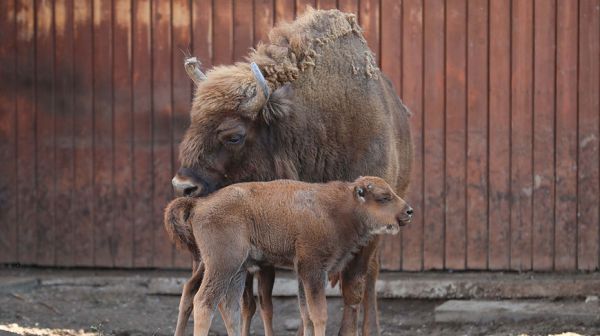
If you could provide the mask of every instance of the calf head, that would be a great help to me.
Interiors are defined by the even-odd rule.
[[[181,166],[172,181],[174,188],[180,195],[191,196],[203,196],[232,183],[255,180],[270,180],[278,178],[272,153],[274,145],[269,133],[270,127],[288,114],[290,105],[287,99],[290,89],[284,86],[272,93],[257,64],[239,63],[233,66],[225,66],[217,67],[205,75],[193,64],[186,62],[186,70],[197,86],[191,110],[191,122],[180,145],[179,157]]]
[[[401,198],[395,193],[388,183],[378,177],[360,177],[353,182],[353,187],[354,197],[357,203],[357,209],[371,233],[376,234],[395,234],[399,232],[400,226],[404,226],[411,221],[413,213],[413,209]]]

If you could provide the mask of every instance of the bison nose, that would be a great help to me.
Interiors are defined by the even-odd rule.
[[[181,180],[178,176],[175,176],[172,180],[173,189],[174,188],[178,195],[187,196],[194,196],[197,192],[199,188],[198,187],[198,186],[189,181],[185,180]]]
[[[409,206],[405,212],[407,216],[408,215],[410,217],[412,217],[413,213],[414,213],[413,208]]]

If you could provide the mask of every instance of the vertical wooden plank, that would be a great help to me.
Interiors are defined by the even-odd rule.
[[[581,0],[580,4],[579,19],[579,90],[578,94],[579,102],[579,126],[578,181],[578,211],[579,215],[578,224],[578,270],[593,270],[599,268],[600,238],[599,215],[598,210],[599,192],[598,177],[599,179],[598,164],[599,160],[598,149],[600,105],[599,101],[600,85],[600,0]]]
[[[36,159],[37,203],[36,230],[37,248],[36,264],[43,265],[53,265],[55,260],[54,249],[55,232],[54,227],[54,123],[54,86],[53,80],[54,76],[53,43],[53,7],[50,0],[36,0],[36,59],[35,63],[36,75],[36,138]]]
[[[274,22],[273,0],[254,0],[254,42],[256,44],[260,41],[267,43],[269,42],[268,34],[273,26]]]
[[[381,57],[380,46],[380,5],[379,0],[361,0],[359,3],[359,22],[364,34],[365,38],[367,41],[368,45],[375,55],[378,64],[381,64],[380,55]]]
[[[55,90],[55,98],[54,102],[56,151],[55,165],[56,191],[55,197],[56,237],[54,244],[57,266],[72,266],[74,257],[72,252],[75,242],[73,234],[73,226],[78,225],[78,221],[73,220],[74,152],[74,144],[73,82],[74,74],[73,61],[73,4],[71,0],[57,0],[54,5],[55,19],[55,46],[54,50],[55,70],[54,82]]]
[[[233,45],[234,61],[243,61],[248,54],[249,49],[254,45],[254,32],[253,19],[254,7],[252,1],[234,0],[234,33]]]
[[[488,155],[487,151],[488,141],[488,22],[488,0],[483,0],[467,1],[468,11],[467,86],[467,171],[466,177],[467,207],[466,229],[467,235],[467,268],[482,270],[487,268],[488,239],[488,210],[487,206],[488,188]]]
[[[232,63],[233,51],[233,15],[232,0],[213,1],[214,8],[213,15],[214,20],[213,31],[213,56],[214,54],[213,64],[216,65],[228,64]]]
[[[187,76],[182,63],[183,58],[179,56],[179,50],[185,50],[189,48],[191,44],[191,3],[187,0],[174,0],[172,6],[172,33],[173,39],[172,43],[173,57],[172,61],[173,77],[173,113],[172,164],[173,170],[171,173],[172,177],[178,168],[178,144],[189,124],[189,114],[191,103],[191,84]],[[189,267],[191,263],[188,251],[174,250],[174,255],[173,266],[181,268]]]
[[[406,52],[402,53],[402,99],[412,113],[410,120],[413,145],[413,165],[411,173],[411,183],[409,191],[408,200],[415,210],[415,215],[411,224],[404,228],[402,234],[402,269],[409,271],[420,271],[423,266],[423,224],[424,214],[423,179],[423,136],[424,132],[423,121],[423,6],[422,0],[404,0],[402,4],[402,50]]]
[[[193,54],[202,62],[203,70],[208,69],[213,63],[213,36],[212,32],[214,23],[213,20],[213,9],[211,0],[192,1],[192,18]]]
[[[554,149],[554,87],[555,79],[554,75],[555,55],[555,16],[556,12],[555,1],[549,0],[535,0],[534,45],[534,95],[533,166],[534,172],[533,207],[533,267],[537,270],[552,270],[554,214]]]
[[[17,217],[16,160],[17,156],[16,147],[16,117],[16,92],[15,88],[17,81],[16,65],[17,61],[16,56],[15,1],[2,1],[0,5],[0,54],[0,64],[4,64],[0,69],[0,92],[0,233],[0,263],[14,263],[18,262],[17,247]]]
[[[385,0],[382,2],[381,27],[381,66],[382,70],[394,85],[397,94],[402,95],[402,58],[403,54],[402,45],[402,41],[403,15],[402,11],[403,1],[395,1]]]
[[[444,73],[444,2],[440,0],[426,0],[423,5],[424,27],[424,87],[423,126],[424,166],[423,170],[424,178],[423,186],[424,202],[423,210],[424,222],[424,248],[423,252],[424,264],[424,269],[442,269],[444,265],[444,229],[445,223],[444,206],[445,202],[444,187],[445,183],[444,178],[445,153],[444,148],[444,106],[445,96]]]
[[[75,178],[74,189],[76,193],[73,204],[73,216],[76,220],[73,225],[75,243],[73,247],[74,261],[75,266],[93,266],[94,255],[93,230],[94,225],[93,218],[93,204],[94,200],[93,179],[93,109],[93,41],[92,1],[74,1],[74,43],[73,47],[74,79],[74,104],[73,108],[74,114],[75,167]]]
[[[15,89],[18,93],[17,98],[17,186],[17,194],[18,224],[18,254],[20,264],[34,264],[36,255],[36,204],[35,147],[35,64],[34,28],[35,22],[33,1],[21,0],[16,3],[17,39],[16,43],[17,53],[17,85]]]
[[[112,238],[114,258],[114,267],[133,267],[133,199],[140,196],[132,190],[134,180],[133,169],[134,164],[133,156],[132,75],[132,14],[131,1],[114,1],[113,35],[112,44],[114,61],[113,68],[113,100],[114,112],[113,116],[114,144],[114,159],[113,163],[114,185],[113,211],[114,217],[114,230]]]
[[[334,9],[337,7],[336,0],[317,0],[317,4],[316,4],[318,9],[328,10],[329,9]]]
[[[152,51],[153,60],[152,64],[153,82],[152,104],[153,130],[153,169],[154,189],[153,208],[154,252],[153,263],[154,267],[171,267],[173,258],[173,252],[171,244],[164,232],[164,227],[162,217],[164,208],[172,198],[172,187],[170,182],[173,176],[172,157],[172,94],[171,67],[173,63],[171,55],[171,12],[170,1],[153,1],[152,6],[152,34],[153,38]]]
[[[511,108],[511,201],[511,268],[517,270],[531,270],[532,236],[532,161],[532,108],[533,66],[532,62],[533,40],[533,2],[529,0],[512,1],[512,31],[511,38],[513,42],[511,61],[511,87],[512,91]]]
[[[133,73],[133,116],[134,148],[133,157],[134,165],[133,169],[134,179],[133,189],[136,195],[134,199],[134,247],[133,263],[135,267],[152,267],[154,233],[152,225],[154,220],[153,205],[152,139],[152,117],[151,112],[152,106],[151,101],[152,89],[151,44],[150,40],[151,5],[149,0],[141,0],[133,3],[133,46],[132,51]]]
[[[109,267],[114,265],[114,251],[112,238],[113,234],[113,216],[112,212],[113,192],[113,138],[112,129],[113,125],[112,76],[112,9],[111,0],[94,0],[93,20],[94,26],[93,36],[94,40],[94,93],[93,98],[94,120],[94,147],[93,151],[94,159],[94,232],[95,266]]]
[[[555,211],[556,215],[555,234],[555,269],[560,271],[565,270],[574,270],[576,266],[577,244],[577,121],[577,68],[578,58],[577,53],[578,35],[578,1],[557,1],[557,16],[556,105],[556,196]]]
[[[490,30],[489,35],[489,75],[488,79],[489,89],[489,146],[488,150],[489,160],[489,188],[488,205],[489,209],[488,256],[489,268],[493,270],[509,269],[510,263],[510,181],[511,177],[510,166],[510,54],[511,47],[510,34],[510,2],[503,0],[490,0],[489,9]]]
[[[467,30],[466,17],[466,2],[462,0],[448,0],[446,4],[446,41],[445,86],[446,102],[445,161],[445,194],[446,198],[445,207],[446,218],[445,229],[445,268],[454,269],[464,269],[466,262],[466,175],[466,100],[466,35]]]
[[[309,7],[314,8],[316,8],[316,0],[296,0],[296,16],[298,17],[302,15]]]
[[[381,30],[381,65],[383,73],[393,82],[397,94],[401,94],[402,74],[402,2],[398,1],[382,1]],[[400,270],[402,261],[402,236],[405,232],[401,231],[400,235],[392,236],[387,236],[383,238],[383,243],[381,247],[381,265],[383,269],[392,270]]]
[[[350,13],[358,14],[359,10],[358,0],[338,0],[338,9],[343,12]]]
[[[275,24],[283,21],[287,22],[291,22],[294,18],[295,12],[295,7],[294,0],[275,0]]]

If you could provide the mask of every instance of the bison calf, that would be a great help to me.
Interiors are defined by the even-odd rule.
[[[294,268],[298,276],[300,309],[305,333],[324,336],[327,316],[324,286],[328,272],[340,272],[356,252],[378,234],[396,234],[402,226],[410,221],[413,211],[392,189],[383,179],[375,177],[362,177],[352,182],[332,182],[324,184],[314,184],[285,180],[236,184],[224,188],[207,197],[198,199],[179,198],[170,203],[165,212],[165,227],[172,240],[179,245],[186,245],[193,253],[197,263],[201,259],[204,266],[203,277],[196,274],[192,277],[202,278],[202,282],[193,300],[194,324],[194,336],[207,335],[215,309],[218,305],[230,335],[238,335],[240,331],[240,302],[247,270],[265,264]],[[191,310],[192,303],[191,296],[194,290],[184,288],[180,311]],[[186,322],[178,320],[178,326]]]

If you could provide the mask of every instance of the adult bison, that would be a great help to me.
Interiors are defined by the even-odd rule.
[[[412,153],[409,125],[409,111],[402,103],[389,80],[381,73],[353,15],[334,10],[322,11],[311,10],[292,23],[279,25],[270,32],[270,44],[261,44],[249,55],[247,63],[215,67],[205,75],[196,68],[189,72],[197,85],[191,111],[191,123],[180,146],[181,167],[173,179],[173,187],[186,196],[203,196],[232,183],[247,181],[262,181],[278,179],[292,179],[313,182],[336,180],[351,181],[361,175],[380,176],[394,186],[399,196],[404,198],[408,186]],[[362,301],[364,309],[363,335],[379,334],[375,285],[379,269],[377,248],[379,241],[374,241],[355,255],[340,277],[344,306],[343,320],[339,334],[356,335],[359,305]],[[274,271],[266,266],[259,274],[260,294],[269,297],[273,282]],[[245,297],[243,316],[247,323],[254,311],[254,301],[249,291]],[[269,322],[273,312],[268,302],[263,317]]]

